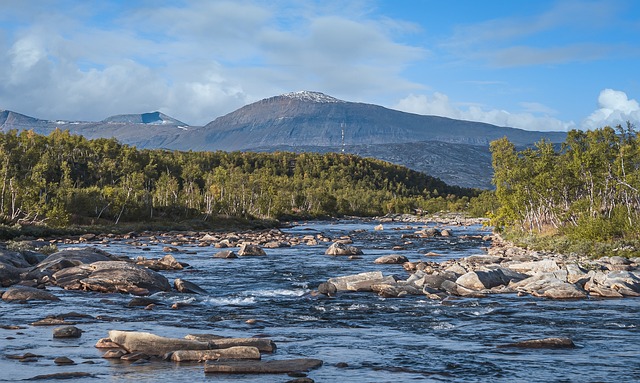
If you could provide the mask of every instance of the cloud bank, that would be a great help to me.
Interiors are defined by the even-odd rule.
[[[450,101],[447,95],[436,92],[431,95],[412,94],[400,100],[393,108],[412,113],[430,115],[435,115],[458,119],[483,122],[502,126],[541,131],[567,131],[573,129],[595,129],[607,126],[624,125],[628,121],[640,128],[640,104],[634,99],[629,99],[625,92],[611,89],[605,89],[600,92],[598,99],[599,108],[592,113],[579,124],[569,121],[562,121],[551,116],[555,111],[547,106],[536,103],[521,103],[521,107],[527,111],[519,113],[511,113],[503,110],[491,109],[485,109],[476,105],[472,105],[465,108],[459,107]]]

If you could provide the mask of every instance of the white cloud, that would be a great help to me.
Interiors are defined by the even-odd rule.
[[[42,118],[80,120],[99,120],[113,114],[146,112],[158,109],[190,124],[204,124],[247,103],[278,94],[301,89],[318,90],[343,99],[360,99],[397,91],[407,92],[422,87],[403,77],[402,72],[406,66],[424,57],[426,50],[395,41],[416,31],[415,25],[377,17],[368,11],[368,3],[344,5],[342,1],[312,3],[292,1],[267,2],[247,0],[221,1],[212,2],[190,1],[160,5],[143,2],[126,4],[125,8],[104,3],[94,8],[74,2],[39,8],[32,2],[15,2],[4,4],[0,22],[11,24],[12,19],[19,20],[19,27],[3,30],[0,39],[0,60],[0,107]]]
[[[487,110],[475,105],[468,106],[466,109],[459,108],[452,103],[446,95],[437,92],[430,96],[412,94],[402,99],[395,105],[395,109],[418,114],[431,115],[435,115],[457,119],[483,122],[500,126],[513,127],[527,130],[546,131],[565,131],[576,127],[573,122],[564,122],[558,119],[544,115],[540,116],[529,112],[517,113],[511,113],[504,110],[499,110],[495,109]],[[538,112],[542,109],[550,112],[551,109],[540,104],[534,103],[524,103],[530,109],[534,106]]]
[[[600,92],[598,99],[599,108],[595,111],[583,121],[582,126],[586,129],[596,129],[607,125],[612,126],[620,124],[624,125],[628,121],[638,125],[640,121],[640,104],[634,99],[629,99],[625,92],[611,89],[605,89]]]

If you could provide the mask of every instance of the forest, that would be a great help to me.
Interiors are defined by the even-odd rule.
[[[494,170],[495,195],[500,206],[492,215],[492,223],[499,229],[533,235],[539,239],[555,237],[556,242],[566,241],[565,247],[580,245],[585,252],[598,252],[598,245],[603,250],[633,250],[640,237],[640,141],[633,125],[627,122],[626,126],[608,127],[590,131],[573,130],[569,132],[565,142],[560,147],[543,140],[534,147],[519,151],[505,138],[492,142],[490,146]]]
[[[108,224],[117,225],[124,222],[178,221],[184,219],[210,220],[220,216],[248,218],[327,217],[350,215],[371,216],[395,212],[410,213],[418,209],[428,211],[464,208],[477,191],[447,185],[439,179],[382,161],[343,154],[219,152],[185,152],[162,150],[140,150],[111,139],[88,140],[65,131],[56,130],[46,137],[30,131],[0,133],[0,219],[4,225],[46,225],[52,227],[64,227],[71,224],[88,225]]]

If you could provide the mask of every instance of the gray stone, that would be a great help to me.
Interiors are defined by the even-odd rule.
[[[336,286],[338,291],[344,291],[348,290],[348,283],[358,282],[365,281],[370,281],[374,282],[383,280],[384,277],[381,271],[376,271],[372,272],[368,272],[338,277],[330,278],[327,282],[331,283]]]
[[[520,348],[543,349],[555,349],[574,348],[576,347],[574,343],[571,339],[567,338],[547,338],[543,339],[539,339],[529,340],[502,345],[496,346],[499,348]]]
[[[135,295],[149,295],[156,292],[171,290],[171,286],[166,278],[160,274],[154,271],[131,263],[119,261],[101,261],[86,265],[82,265],[57,271],[53,276],[53,280],[56,285],[69,290],[88,290],[109,293],[117,292],[128,293]]]
[[[341,242],[335,242],[325,251],[325,255],[340,256],[347,255],[345,256],[354,255],[361,255],[363,254],[362,250],[354,246],[348,245]]]
[[[199,294],[205,295],[209,293],[198,286],[194,283],[178,278],[174,280],[174,286],[177,291],[182,293]]]
[[[374,263],[379,264],[402,264],[406,262],[408,262],[408,258],[406,256],[395,254],[391,254],[393,255],[389,255],[378,257],[374,262]]]
[[[3,293],[2,298],[5,301],[30,301],[34,300],[39,301],[41,300],[46,301],[60,301],[60,298],[49,292],[44,290],[25,286],[15,286],[10,288]]]
[[[168,338],[145,332],[135,332],[111,330],[108,337],[114,342],[130,353],[137,352],[141,352],[150,355],[163,355],[169,352],[180,350],[206,350],[210,348],[208,342],[202,342],[194,340],[175,338]]]
[[[256,245],[244,243],[245,244],[242,244],[239,251],[238,252],[238,256],[265,256],[266,254],[264,250],[260,247]]]
[[[228,259],[237,258],[237,257],[236,253],[230,250],[226,250],[218,252],[212,256],[215,258]]]
[[[62,327],[58,327],[53,329],[53,338],[80,338],[82,334],[82,330],[74,326],[64,326]]]

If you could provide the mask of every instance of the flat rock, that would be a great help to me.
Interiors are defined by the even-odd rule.
[[[383,281],[384,277],[381,271],[376,271],[372,272],[368,272],[338,277],[330,278],[327,282],[331,283],[335,286],[338,291],[344,291],[348,290],[348,283],[358,282],[365,281]]]
[[[543,339],[539,339],[529,340],[518,342],[501,345],[497,346],[499,348],[519,348],[542,349],[553,349],[572,348],[576,347],[574,343],[571,339],[567,338],[545,338]]]
[[[304,372],[321,367],[323,363],[320,359],[304,359],[277,360],[265,361],[224,361],[206,362],[204,369],[205,373],[224,373],[247,374],[285,374],[295,372]]]
[[[409,261],[407,257],[402,255],[394,254],[390,255],[388,255],[379,257],[373,262],[376,264],[402,264]]]
[[[49,292],[44,290],[31,287],[23,286],[14,286],[5,291],[2,295],[2,299],[5,301],[30,301],[34,300],[39,301],[60,301],[60,298]]]
[[[176,338],[168,338],[145,332],[135,332],[111,330],[108,337],[114,342],[130,353],[139,352],[145,353],[151,355],[163,355],[169,352],[180,350],[205,350],[209,349],[209,343],[192,340]]]
[[[136,295],[148,295],[162,291],[171,291],[171,286],[165,277],[154,271],[131,263],[119,261],[101,261],[86,265],[82,265],[61,270],[53,274],[53,280],[56,285],[68,290],[87,290],[108,293],[118,292]]]
[[[62,372],[58,373],[39,375],[35,376],[25,380],[52,380],[71,379],[82,378],[95,377],[95,375],[85,372]]]
[[[257,347],[243,346],[234,346],[234,347],[212,350],[178,350],[173,352],[171,356],[171,360],[176,362],[193,361],[200,361],[224,359],[247,359],[260,360],[261,357],[260,352]]]

